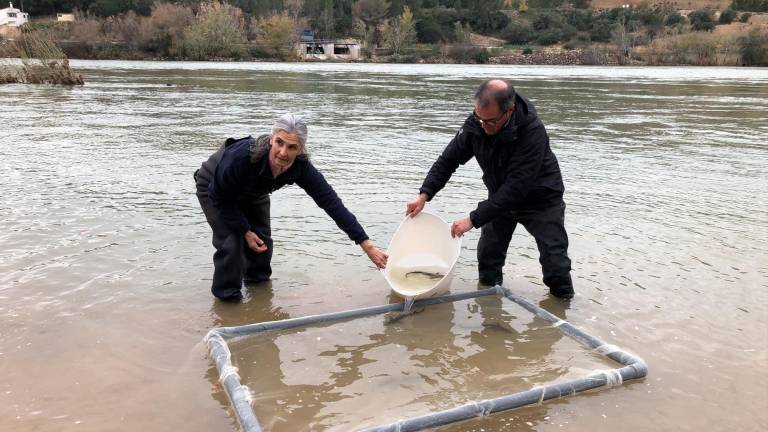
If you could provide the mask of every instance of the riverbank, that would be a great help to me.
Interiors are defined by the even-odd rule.
[[[326,60],[291,58],[287,59],[266,56],[214,57],[201,60],[212,62],[247,62],[332,63],[465,64],[527,65],[591,65],[634,66],[768,66],[768,35],[739,36],[727,39],[717,38],[705,33],[697,37],[690,37],[679,40],[660,40],[650,47],[639,47],[621,56],[616,47],[604,44],[572,49],[557,47],[528,46],[503,49],[461,45],[457,46],[448,45],[428,47],[409,51],[399,55],[379,55],[356,59],[332,59]],[[69,59],[84,60],[175,61],[202,61],[181,57],[160,57],[131,54],[84,56],[67,49],[62,49]],[[751,55],[754,61],[744,61],[744,56],[734,48],[738,43],[738,37],[749,41],[757,39],[750,44],[767,46]],[[0,58],[18,58],[13,47],[0,48]],[[664,45],[668,48],[661,49],[653,47]],[[66,43],[62,46],[73,46]]]
[[[501,39],[468,32],[463,42],[439,43],[411,43],[399,49],[397,55],[387,48],[361,49],[359,57],[345,57],[341,59],[320,60],[297,52],[274,51],[258,39],[238,42],[202,55],[194,54],[181,40],[161,50],[141,36],[119,34],[112,31],[86,31],[87,23],[68,25],[54,25],[32,29],[30,33],[44,33],[55,41],[68,58],[91,60],[132,60],[161,61],[173,60],[216,61],[356,62],[371,63],[483,64],[558,65],[651,65],[672,66],[683,65],[706,66],[768,66],[768,13],[741,14],[741,20],[721,24],[697,31],[689,24],[640,31],[612,33],[607,42],[596,42],[596,38],[605,37],[595,33],[580,32],[567,42],[541,44],[540,32],[526,27],[526,36],[510,34],[506,38],[519,41],[513,44]],[[18,41],[22,39],[20,32],[15,39],[0,39],[0,57],[19,57]],[[100,28],[95,20],[89,27]]]

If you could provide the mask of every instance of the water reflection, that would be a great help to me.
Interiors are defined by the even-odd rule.
[[[212,297],[212,309],[213,327],[237,326],[257,322],[263,322],[289,319],[290,315],[273,302],[274,294],[272,280],[264,282],[256,283],[245,283],[243,291],[243,298],[241,303],[223,302]]]

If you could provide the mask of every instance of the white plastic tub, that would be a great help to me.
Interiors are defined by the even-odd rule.
[[[405,218],[392,238],[387,251],[389,255],[387,267],[382,272],[393,291],[406,300],[427,298],[446,293],[449,289],[453,274],[453,270],[461,250],[461,237],[451,238],[450,225],[437,216],[423,211],[416,216]]]

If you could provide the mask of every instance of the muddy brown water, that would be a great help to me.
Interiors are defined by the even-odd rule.
[[[300,188],[287,188],[273,194],[274,278],[270,285],[247,288],[244,304],[219,304],[210,296],[211,258],[210,233],[195,199],[191,173],[227,137],[267,133],[271,118],[290,110],[309,119],[311,157],[378,245],[385,247],[401,220],[405,202],[414,196],[426,171],[471,110],[471,94],[481,79],[506,77],[536,103],[550,133],[566,182],[567,222],[577,297],[568,305],[550,299],[542,285],[534,240],[521,229],[514,237],[505,268],[505,285],[580,327],[647,360],[651,372],[645,380],[441,428],[445,431],[758,431],[768,429],[768,198],[768,70],[745,68],[645,68],[109,62],[73,62],[87,82],[76,88],[16,85],[0,86],[0,170],[4,173],[0,214],[0,431],[229,431],[238,428],[201,339],[210,328],[345,310],[394,302],[383,278]],[[581,376],[614,366],[518,307],[491,297],[431,307],[392,322],[380,316],[238,340],[231,349],[243,380],[254,392],[255,411],[266,431],[347,431]],[[464,216],[485,194],[477,165],[470,161],[427,208],[449,221]],[[451,291],[477,290],[474,255],[479,232],[467,233]]]

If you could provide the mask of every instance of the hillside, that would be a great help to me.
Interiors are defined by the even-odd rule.
[[[591,4],[594,9],[610,9],[620,7],[624,5],[629,5],[633,7],[637,7],[642,3],[647,3],[651,5],[660,4],[670,4],[679,10],[692,10],[706,8],[721,11],[731,6],[732,0],[683,0],[666,2],[633,0],[592,0]]]
[[[61,45],[70,58],[176,59],[197,60],[245,59],[300,60],[305,56],[295,50],[296,34],[308,34],[317,39],[354,39],[360,42],[360,52],[354,59],[364,61],[486,63],[503,62],[562,64],[677,64],[718,65],[768,65],[768,29],[763,24],[766,13],[719,12],[727,9],[732,0],[686,0],[675,2],[658,2],[634,0],[592,0],[593,9],[573,8],[575,0],[551,0],[556,7],[531,7],[526,13],[510,7],[516,0],[505,3],[508,9],[498,9],[500,3],[493,0],[435,0],[455,7],[419,7],[412,10],[404,6],[401,13],[390,11],[389,0],[300,0],[292,10],[271,10],[262,15],[255,13],[267,0],[254,3],[230,0],[226,3],[210,0],[193,7],[186,3],[151,0],[154,4],[145,15],[131,10],[108,16],[99,15],[95,6],[71,23],[33,21],[32,28],[46,33]],[[351,10],[335,10],[341,4],[355,7]],[[117,0],[103,0],[107,3],[125,5]],[[486,8],[466,7],[485,3]],[[6,42],[9,54],[16,49]],[[235,3],[249,6],[242,10]],[[220,35],[212,40],[210,34]]]

